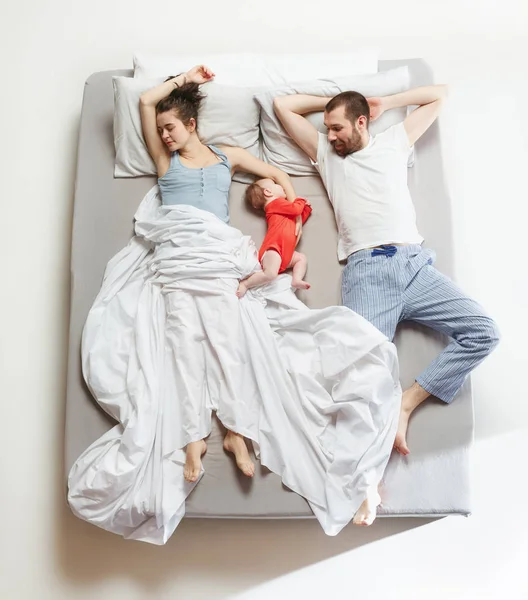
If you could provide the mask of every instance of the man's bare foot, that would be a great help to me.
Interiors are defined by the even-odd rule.
[[[410,452],[406,442],[406,435],[410,416],[412,411],[402,405],[400,412],[397,432],[394,443],[394,449],[403,456],[407,456]]]
[[[414,410],[425,400],[431,395],[415,381],[413,385],[403,393],[398,426],[394,444],[394,449],[403,456],[407,456],[410,452],[406,442],[406,436],[409,423],[409,419]]]
[[[360,526],[370,526],[374,521],[377,514],[377,508],[381,502],[381,498],[376,489],[367,493],[367,497],[360,506],[353,518],[353,524]]]
[[[253,477],[255,471],[255,467],[250,457],[244,438],[239,434],[229,431],[228,431],[223,444],[225,450],[234,454],[237,466],[247,477]]]
[[[303,280],[298,281],[296,280],[292,280],[292,287],[296,288],[297,289],[310,289],[311,285],[307,282]]]
[[[240,282],[240,283],[236,292],[236,296],[239,298],[241,298],[244,296],[248,289],[244,283]]]
[[[184,477],[187,482],[196,482],[201,472],[202,466],[201,458],[206,451],[207,447],[204,440],[189,443],[186,448],[186,460],[184,470]]]

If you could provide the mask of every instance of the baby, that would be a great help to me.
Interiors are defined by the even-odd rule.
[[[260,179],[248,187],[246,193],[246,200],[250,202],[254,208],[265,210],[268,230],[259,252],[259,258],[263,270],[254,273],[240,283],[236,293],[239,298],[243,297],[248,289],[270,282],[287,269],[293,267],[292,278],[292,286],[299,289],[309,289],[310,285],[303,280],[307,266],[306,256],[294,250],[300,238],[296,234],[296,220],[300,216],[303,225],[313,210],[308,201],[298,198],[291,202],[285,199],[284,189],[270,179]]]

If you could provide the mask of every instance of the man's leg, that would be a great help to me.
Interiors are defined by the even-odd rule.
[[[342,303],[346,306],[366,319],[392,341],[403,307],[402,295],[405,288],[405,270],[406,258],[401,258],[396,251],[384,256],[373,252],[373,248],[357,252],[349,257],[343,273],[342,284]],[[366,497],[354,516],[353,523],[361,526],[370,525],[376,516],[376,510],[381,500],[377,484],[369,489]]]
[[[435,396],[447,403],[451,402],[469,374],[497,345],[499,338],[497,328],[493,320],[486,315],[478,303],[469,298],[449,279],[429,264],[421,268],[404,291],[404,310],[402,319],[420,323],[445,334],[451,338],[451,342],[417,378],[413,386],[404,392],[402,400],[402,408],[395,447],[402,454],[409,454],[406,442],[406,434],[409,418],[415,408],[431,395]]]
[[[372,250],[362,250],[350,256],[343,272],[342,283],[342,303],[349,308],[362,316],[377,328],[392,341],[403,307],[402,295],[405,288],[405,281],[403,277],[403,267],[404,263],[398,255],[392,256],[372,256]]]

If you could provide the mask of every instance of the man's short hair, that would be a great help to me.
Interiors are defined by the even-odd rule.
[[[367,120],[367,128],[370,121],[370,107],[365,97],[360,93],[353,91],[346,91],[337,95],[328,102],[324,110],[328,113],[344,105],[345,109],[345,117],[354,124],[360,116],[364,116]]]

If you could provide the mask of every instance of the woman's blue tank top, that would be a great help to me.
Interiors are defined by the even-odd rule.
[[[172,153],[169,169],[162,177],[158,178],[158,184],[161,192],[162,204],[166,205],[183,204],[190,205],[213,213],[225,223],[229,223],[228,197],[231,181],[231,165],[225,154],[214,146],[207,146],[223,161],[218,163],[201,168],[190,168],[182,164],[178,152]]]

